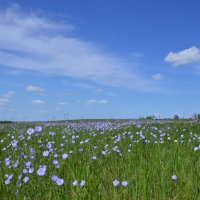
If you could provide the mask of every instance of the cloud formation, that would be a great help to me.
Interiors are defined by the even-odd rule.
[[[151,90],[155,88],[154,83],[149,79],[144,78],[142,75],[138,74],[133,66],[123,61],[123,59],[102,50],[92,43],[71,36],[71,32],[74,28],[73,26],[66,24],[62,24],[40,16],[34,13],[25,13],[19,6],[15,5],[0,13],[0,30],[5,30],[0,32],[0,65],[6,66],[20,70],[27,70],[41,72],[39,73],[55,76],[64,76],[88,80],[98,83],[110,86],[123,87],[142,90]]]
[[[43,93],[46,91],[44,89],[36,86],[28,85],[26,87],[26,91],[31,92],[39,93]]]
[[[171,52],[165,57],[165,61],[172,64],[172,65],[176,67],[177,66],[189,64],[196,63],[200,62],[200,49],[194,46],[193,47],[186,49],[182,51],[176,53],[172,52]]]
[[[0,97],[0,107],[1,109],[5,107],[9,102],[11,98],[15,95],[15,92],[11,91],[8,92]]]
[[[152,76],[153,80],[159,81],[163,79],[163,75],[158,73],[156,74],[155,74]]]
[[[46,103],[42,100],[36,99],[38,100],[32,100],[32,104],[42,104]]]

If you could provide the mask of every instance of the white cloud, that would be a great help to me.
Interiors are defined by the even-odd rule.
[[[182,51],[176,53],[172,52],[171,52],[165,57],[165,61],[171,63],[172,63],[173,66],[185,65],[187,64],[196,63],[200,62],[200,49],[194,46],[193,47],[186,49]]]
[[[34,86],[30,85],[26,86],[26,91],[30,92],[41,93],[45,92],[45,90],[39,87]]]
[[[155,73],[152,77],[154,81],[155,80],[159,81],[163,79],[163,75],[162,75],[158,73],[156,75]]]
[[[97,103],[97,100],[93,99],[91,99],[87,101],[87,105],[92,105]]]
[[[91,99],[86,102],[86,106],[98,104],[108,104],[108,100],[104,99],[98,101],[95,99]]]
[[[32,100],[32,104],[42,104],[46,103],[42,100],[36,99],[38,100]]]
[[[15,92],[11,91],[8,92],[0,97],[0,107],[3,108],[8,104],[10,100],[15,94]]]
[[[102,99],[104,100],[100,100],[99,103],[100,104],[107,104],[108,102],[108,100]]]
[[[69,104],[69,102],[65,102],[67,101],[63,102],[59,102],[59,105],[65,105]]]
[[[9,99],[4,98],[0,98],[0,106],[5,106],[9,101]]]
[[[5,30],[0,32],[0,63],[1,65],[14,68],[18,70],[25,70],[36,71],[44,74],[56,76],[65,76],[93,81],[104,85],[122,87],[144,90],[150,90],[155,89],[155,85],[150,79],[148,80],[137,73],[132,64],[128,64],[123,59],[102,50],[92,43],[74,37],[69,34],[74,27],[70,25],[54,22],[49,19],[39,16],[34,13],[27,13],[17,6],[13,6],[0,13],[0,30]]]

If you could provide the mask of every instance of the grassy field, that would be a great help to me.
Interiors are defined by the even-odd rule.
[[[141,200],[169,200],[167,199],[193,200],[200,199],[200,125],[197,123],[142,123],[140,124],[126,121],[108,122],[84,121],[86,122],[68,122],[59,126],[51,123],[33,124],[12,124],[1,129],[0,132],[0,200],[6,200],[21,199],[54,200],[60,199],[67,200],[97,200],[132,200],[136,199]]]

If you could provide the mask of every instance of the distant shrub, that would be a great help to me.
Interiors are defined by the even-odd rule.
[[[174,115],[173,119],[175,120],[179,120],[180,119],[178,115]]]

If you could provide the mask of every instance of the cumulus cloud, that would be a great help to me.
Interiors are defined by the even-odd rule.
[[[177,66],[189,64],[196,63],[200,62],[200,49],[194,46],[193,47],[186,49],[182,51],[176,53],[172,52],[171,52],[165,57],[165,61],[170,63],[174,66]]]
[[[0,30],[4,30],[0,32],[0,64],[18,70],[23,70],[36,71],[44,74],[56,76],[64,76],[93,81],[104,85],[122,87],[144,90],[150,90],[155,89],[154,83],[150,80],[137,73],[133,65],[127,63],[123,59],[104,51],[91,42],[85,41],[75,37],[71,36],[71,32],[74,28],[73,26],[66,24],[62,24],[40,16],[34,13],[27,13],[17,6],[15,5],[0,13]]]
[[[46,103],[42,100],[36,99],[38,100],[32,100],[32,104],[42,104]]]
[[[163,75],[162,75],[158,73],[156,74],[155,74],[152,76],[153,80],[159,81],[163,79]]]
[[[45,92],[46,91],[42,88],[30,85],[29,85],[27,86],[26,87],[26,91],[30,92],[41,93]]]

